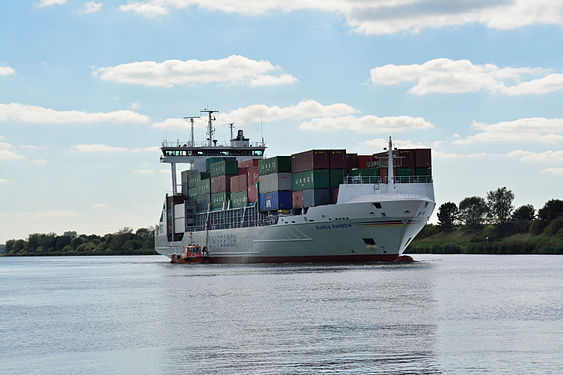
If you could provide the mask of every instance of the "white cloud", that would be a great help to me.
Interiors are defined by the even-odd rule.
[[[158,5],[157,2],[148,2],[142,3],[138,2],[134,2],[119,6],[119,9],[124,12],[128,12],[133,13],[149,18],[156,18],[168,14],[168,9],[166,6]]]
[[[152,174],[156,171],[153,169],[142,169],[140,170],[136,170],[135,173],[140,174],[149,175],[147,174]]]
[[[44,165],[48,163],[48,161],[44,159],[33,159],[32,162],[33,162],[40,165]]]
[[[0,104],[0,122],[15,121],[15,122],[34,123],[64,124],[71,123],[97,123],[101,122],[118,123],[149,123],[149,117],[129,110],[123,110],[108,112],[102,112],[94,113],[76,110],[60,111],[49,108],[18,103],[11,103],[7,104]]]
[[[554,151],[550,150],[542,152],[536,152],[521,150],[516,150],[507,154],[508,157],[514,157],[520,159],[521,161],[540,162],[545,162],[554,163],[563,162],[563,150]]]
[[[0,160],[14,160],[23,159],[26,158],[22,155],[14,151],[2,149],[0,149]]]
[[[15,70],[12,68],[8,66],[0,66],[0,76],[4,76],[11,75],[15,74]]]
[[[230,123],[234,123],[238,126],[244,126],[253,123],[266,123],[289,119],[300,120],[323,116],[339,116],[356,113],[359,111],[344,103],[338,103],[330,105],[323,105],[314,100],[302,100],[298,104],[285,107],[275,106],[269,106],[262,104],[257,104],[236,109],[229,112],[216,114],[216,125],[221,126]],[[189,129],[190,123],[186,120],[178,118],[171,118],[163,121],[154,123],[152,127],[167,129]],[[194,128],[205,128],[207,125],[207,118],[203,117],[194,121]]]
[[[362,133],[381,134],[386,134],[403,132],[407,131],[424,130],[434,128],[434,125],[420,117],[400,116],[379,117],[371,115],[361,116],[363,117],[345,116],[333,118],[327,117],[319,118],[315,118],[310,121],[301,123],[299,128],[303,130],[324,131],[350,130]]]
[[[421,143],[413,142],[410,140],[399,140],[393,139],[393,146],[399,148],[428,148],[430,147]],[[375,138],[361,142],[362,145],[372,147],[381,150],[384,148],[388,147],[388,139],[384,138]]]
[[[90,2],[85,3],[83,9],[82,8],[82,13],[87,14],[95,13],[99,11],[103,5],[103,3],[97,3],[93,1],[88,1]]]
[[[258,61],[237,55],[232,55],[226,58],[202,61],[198,60],[167,60],[162,62],[146,61],[123,64],[115,66],[98,68],[93,71],[93,75],[103,80],[121,83],[134,84],[155,87],[173,87],[174,85],[206,83],[237,84],[255,86],[286,84],[296,82],[295,78],[287,74],[279,74],[281,69],[268,61],[262,60]]]
[[[72,217],[76,216],[76,213],[71,211],[62,209],[57,209],[59,210],[55,210],[36,212],[30,212],[8,213],[0,213],[0,217],[5,217],[15,219],[15,218],[32,219],[43,219],[41,218],[53,219],[67,217]]]
[[[555,143],[563,141],[563,119],[529,118],[525,118],[512,121],[489,124],[474,121],[471,127],[479,132],[463,139],[454,140],[452,144],[467,144],[483,142],[528,142]]]
[[[285,13],[302,10],[315,10],[340,14],[344,16],[348,25],[356,32],[364,34],[391,34],[401,32],[417,33],[426,28],[435,28],[478,23],[490,28],[504,30],[542,24],[563,25],[563,3],[558,0],[484,0],[462,1],[426,0],[289,0],[282,1],[272,0],[250,1],[241,6],[240,2],[232,0],[149,0],[140,2],[132,2],[120,7],[121,11],[134,13],[151,18],[165,16],[170,10],[187,8],[191,6],[210,11],[217,11],[254,16],[275,12]]]
[[[131,109],[138,110],[140,108],[140,104],[137,100],[136,102],[134,102],[129,106]]]
[[[95,208],[105,208],[109,207],[108,204],[102,203],[94,203],[92,207]]]
[[[84,153],[104,153],[137,152],[160,152],[160,149],[158,147],[136,148],[131,148],[119,147],[111,146],[103,144],[79,144],[77,145],[72,145],[71,148],[72,150]]]
[[[182,118],[170,118],[160,122],[155,122],[153,125],[154,128],[169,129],[185,129],[183,130],[189,129],[191,125],[190,122]],[[206,122],[200,119],[194,119],[194,128],[204,128],[208,125]]]
[[[227,123],[233,122],[241,126],[253,123],[270,122],[289,119],[300,120],[318,117],[329,117],[342,116],[360,112],[349,105],[343,103],[339,103],[328,105],[324,105],[314,100],[307,99],[299,102],[298,104],[285,107],[273,106],[269,106],[262,104],[256,104],[236,109],[226,113],[217,115],[217,121]]]
[[[9,181],[9,180],[2,178],[0,178],[0,183],[5,183]]]
[[[563,168],[546,168],[541,170],[541,173],[548,174],[552,174],[563,175]]]
[[[40,0],[39,4],[37,5],[40,7],[45,7],[55,5],[61,5],[66,3],[66,0]]]
[[[519,68],[507,67],[501,68],[493,64],[474,64],[468,60],[451,60],[444,57],[427,61],[423,64],[399,65],[391,64],[370,69],[371,83],[381,85],[398,85],[404,83],[415,83],[408,92],[412,94],[423,95],[434,93],[466,93],[486,90],[493,94],[517,95],[544,94],[556,91],[563,90],[563,74],[548,74],[546,69],[523,67]],[[529,79],[540,75],[545,75],[541,78]]]

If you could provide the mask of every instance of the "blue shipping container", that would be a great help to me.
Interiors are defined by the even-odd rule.
[[[330,189],[309,189],[307,190],[303,190],[303,207],[312,207],[322,205],[326,205],[330,203]]]
[[[282,209],[283,210],[287,210],[292,208],[292,191],[276,191],[268,193],[259,194],[259,207],[260,211],[266,211]]]

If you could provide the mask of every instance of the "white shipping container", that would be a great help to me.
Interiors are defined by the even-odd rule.
[[[271,192],[276,191],[292,191],[292,174],[287,172],[285,173],[276,173],[265,175],[259,176],[259,193],[262,194]]]
[[[183,218],[177,218],[175,219],[175,223],[174,232],[177,233],[184,233],[185,231],[185,219]]]
[[[181,204],[175,204],[174,207],[174,217],[177,218],[184,218],[185,214],[185,204],[183,203]]]

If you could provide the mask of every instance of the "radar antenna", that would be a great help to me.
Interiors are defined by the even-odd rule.
[[[218,111],[216,110],[210,110],[206,108],[206,109],[199,111],[201,112],[208,113],[208,127],[207,131],[208,139],[207,137],[208,142],[208,146],[211,147],[213,146],[213,136],[215,132],[212,121],[216,120],[212,113],[218,113]]]

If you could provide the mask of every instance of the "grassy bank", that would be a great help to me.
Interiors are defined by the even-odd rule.
[[[543,227],[535,222],[521,223],[509,223],[502,225],[486,225],[479,228],[470,230],[463,226],[456,227],[450,232],[441,231],[439,227],[434,225],[427,225],[407,249],[405,253],[464,254],[563,254],[563,219],[558,219]]]

